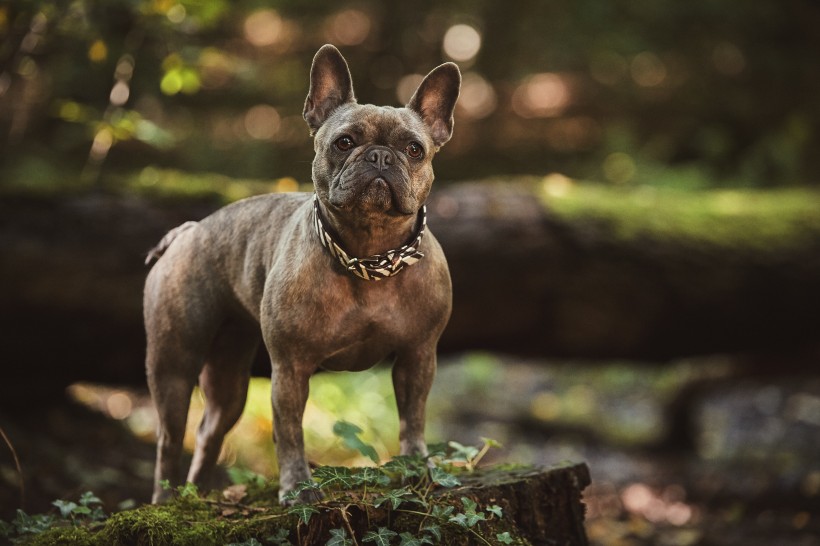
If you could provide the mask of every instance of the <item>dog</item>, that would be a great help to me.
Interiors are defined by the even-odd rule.
[[[199,222],[188,222],[170,231],[150,253],[147,262],[157,259],[147,276],[144,291],[144,317],[147,341],[146,376],[159,419],[153,502],[161,502],[171,494],[161,483],[179,484],[182,446],[191,394],[197,380],[207,402],[187,480],[204,488],[211,484],[224,436],[238,420],[245,405],[252,361],[261,341],[269,353],[272,369],[273,434],[279,466],[280,501],[301,482],[312,477],[304,453],[302,421],[311,375],[319,369],[362,371],[385,359],[393,359],[392,378],[400,420],[401,454],[427,454],[424,438],[425,404],[435,374],[437,344],[451,314],[452,288],[446,258],[426,223],[425,203],[434,179],[432,161],[437,151],[452,137],[454,109],[462,80],[457,64],[445,63],[428,73],[404,108],[358,104],[347,62],[333,45],[324,45],[314,56],[303,114],[314,140],[315,156],[311,167],[315,193],[270,194],[248,198],[224,207]],[[316,501],[315,492],[303,491],[298,502]]]

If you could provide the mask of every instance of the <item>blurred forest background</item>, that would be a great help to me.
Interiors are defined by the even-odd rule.
[[[335,43],[347,57],[360,103],[405,104],[424,73],[447,59],[459,63],[464,77],[453,139],[436,158],[437,184],[430,203],[430,224],[450,259],[456,295],[453,319],[442,341],[441,367],[430,409],[430,439],[477,443],[483,434],[506,444],[495,459],[549,465],[565,459],[587,460],[592,472],[587,530],[593,544],[820,544],[820,85],[820,3],[813,0],[766,0],[738,5],[727,0],[575,1],[314,2],[243,0],[13,0],[0,5],[0,326],[4,349],[0,394],[0,424],[11,444],[0,444],[0,519],[9,519],[24,502],[27,511],[47,511],[50,501],[93,489],[111,510],[147,500],[153,465],[153,412],[144,390],[140,303],[144,253],[167,229],[256,192],[310,190],[311,141],[301,114],[312,56],[322,43]],[[385,368],[354,375],[321,374],[314,379],[306,419],[307,447],[317,462],[360,464],[329,431],[335,418],[360,424],[383,458],[397,451],[395,406]],[[254,379],[246,414],[222,457],[237,472],[273,473],[267,383]],[[513,277],[509,264],[531,264]],[[21,477],[9,447],[20,455]]]

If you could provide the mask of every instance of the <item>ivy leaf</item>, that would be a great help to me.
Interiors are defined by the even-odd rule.
[[[279,528],[276,533],[265,538],[265,542],[272,542],[276,546],[293,546],[289,539],[289,535],[290,533],[288,529],[283,529]]]
[[[450,488],[461,485],[461,482],[454,475],[449,473],[438,467],[433,467],[430,472],[431,480],[435,483],[443,487]]]
[[[486,521],[486,516],[483,512],[476,513],[467,513],[467,526],[472,527],[476,525],[480,521]]]
[[[312,516],[319,513],[319,510],[310,505],[305,504],[301,504],[292,507],[286,512],[290,515],[295,515],[306,525],[308,524]]]
[[[430,533],[434,539],[434,543],[440,543],[441,539],[441,532],[440,525],[432,521],[426,521],[420,529],[420,531]]]
[[[297,483],[296,487],[292,490],[283,496],[283,500],[297,500],[300,493],[306,490],[318,490],[320,486],[315,481],[310,480]]]
[[[399,474],[404,479],[415,477],[420,477],[427,468],[423,459],[417,456],[401,455],[395,457],[384,465],[383,468],[386,471]]]
[[[51,503],[58,508],[62,517],[67,518],[72,515],[74,511],[79,506],[75,503],[70,501],[60,500],[56,500]]]
[[[461,501],[466,513],[472,512],[474,513],[477,506],[477,503],[471,499],[467,497],[461,497]]]
[[[267,483],[267,479],[263,476],[249,469],[238,467],[229,467],[227,471],[231,483],[235,485],[248,485],[263,486]]]
[[[432,507],[431,516],[434,518],[439,519],[443,519],[448,517],[452,514],[454,510],[454,506],[450,505],[444,505],[446,506],[439,505],[435,505]]]
[[[374,506],[377,508],[389,500],[394,510],[398,508],[402,503],[410,499],[403,498],[413,494],[409,487],[406,486],[399,489],[387,490],[384,495],[377,497],[374,502]]]
[[[320,488],[330,488],[349,489],[355,486],[356,482],[350,469],[346,467],[334,466],[322,466],[314,470],[313,475],[318,482]]]
[[[102,504],[102,500],[95,495],[91,492],[87,491],[80,496],[79,500],[79,504],[85,507],[90,505],[97,504]]]
[[[16,509],[16,519],[12,522],[16,528],[19,534],[31,533],[34,534],[40,533],[50,528],[54,522],[54,517],[49,515],[34,515],[30,516],[20,509]]]
[[[449,518],[450,522],[455,523],[464,527],[470,528],[476,525],[480,521],[485,521],[487,516],[482,512],[476,512],[477,504],[472,500],[466,497],[461,497],[461,500],[466,512],[457,514]]]
[[[503,512],[501,507],[497,505],[493,505],[489,507],[488,506],[486,510],[494,515],[500,519],[503,517]]]
[[[481,441],[489,448],[502,448],[503,446],[501,443],[496,440],[490,438],[484,437],[480,437]]]
[[[467,522],[467,517],[464,513],[459,513],[454,516],[451,516],[448,521],[454,523],[463,527],[468,527]]]
[[[513,541],[511,536],[509,532],[502,532],[504,533],[500,533],[496,534],[496,536],[497,540],[503,544],[513,544]]]
[[[376,464],[380,463],[378,455],[374,448],[359,438],[359,434],[363,432],[361,428],[354,424],[339,420],[333,426],[333,433],[342,439],[345,446],[351,449],[358,451],[363,455],[368,457]]]
[[[364,542],[374,542],[378,546],[389,546],[391,538],[397,536],[397,533],[385,527],[379,527],[377,532],[370,531],[365,534],[362,540]]]
[[[441,457],[445,457],[447,454],[447,443],[443,442],[427,444],[428,453],[427,458]]]
[[[478,454],[479,450],[473,446],[465,446],[455,441],[451,441],[447,444],[454,450],[450,457],[451,460],[468,462],[475,458]]]
[[[398,546],[421,546],[424,544],[432,544],[432,542],[429,538],[425,536],[421,537],[417,537],[408,532],[404,532],[399,535],[401,541]]]
[[[338,528],[336,529],[331,529],[330,532],[331,538],[326,542],[325,546],[353,546],[353,541],[348,538],[346,530],[342,528]]]
[[[86,506],[78,506],[73,509],[73,513],[76,515],[80,515],[84,516],[89,515],[92,513],[92,509]]]
[[[351,477],[356,485],[377,486],[386,486],[390,484],[391,480],[389,476],[388,476],[378,468],[366,467],[357,470]]]

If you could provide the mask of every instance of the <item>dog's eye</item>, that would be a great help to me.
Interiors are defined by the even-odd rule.
[[[350,136],[345,135],[336,140],[335,143],[336,148],[343,152],[348,151],[355,147],[355,143]]]
[[[411,142],[405,149],[405,153],[410,157],[414,159],[418,159],[422,157],[424,152],[423,148],[419,143],[415,142]]]

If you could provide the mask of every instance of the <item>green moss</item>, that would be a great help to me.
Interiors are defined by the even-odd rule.
[[[685,190],[647,186],[618,187],[565,181],[560,184],[548,177],[541,182],[529,181],[535,193],[550,211],[569,221],[585,220],[599,223],[601,227],[623,239],[648,237],[764,251],[774,246],[801,246],[816,238],[820,231],[820,216],[817,212],[820,201],[820,192],[806,188],[762,190],[740,189]]]
[[[109,186],[116,191],[167,199],[188,198],[211,198],[223,203],[227,203],[251,196],[266,193],[286,191],[307,190],[311,188],[301,186],[292,178],[269,180],[238,179],[211,173],[196,173],[147,167],[138,173],[122,177],[118,177],[108,181]]]
[[[30,546],[62,546],[66,545],[77,546],[96,546],[100,543],[94,532],[84,527],[62,527],[49,530],[37,535],[34,535],[24,543]]]

